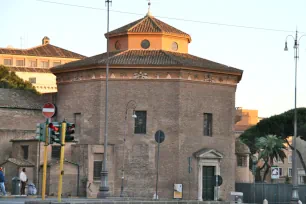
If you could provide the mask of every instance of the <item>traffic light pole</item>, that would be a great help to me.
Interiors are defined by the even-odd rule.
[[[58,202],[61,202],[62,186],[62,180],[64,173],[63,167],[64,163],[64,156],[65,142],[66,130],[67,124],[64,120],[61,125],[61,143],[60,160],[60,171],[58,187]]]
[[[49,137],[49,130],[48,125],[51,121],[51,120],[49,117],[46,123],[45,134],[45,140],[44,151],[43,172],[42,189],[42,200],[45,200],[46,184],[46,180],[47,164],[48,153]]]

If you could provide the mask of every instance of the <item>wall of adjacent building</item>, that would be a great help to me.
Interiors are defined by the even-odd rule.
[[[12,144],[10,140],[18,138],[20,139],[24,138],[35,137],[36,123],[40,123],[45,121],[41,111],[42,111],[42,107],[45,102],[53,101],[50,95],[43,95],[41,96],[33,94],[35,93],[20,90],[10,89],[0,89],[0,139],[0,156],[0,160],[2,161],[11,156],[12,156]]]

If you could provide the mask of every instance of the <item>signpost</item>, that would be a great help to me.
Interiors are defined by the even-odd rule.
[[[279,167],[273,166],[271,168],[271,179],[279,179],[279,175],[280,177],[279,172]]]
[[[157,168],[156,183],[156,189],[155,198],[157,201],[158,197],[158,185],[159,169],[159,161],[160,147],[160,143],[162,143],[165,139],[165,135],[163,131],[159,130],[155,133],[155,140],[158,144],[158,148],[157,163]]]
[[[56,109],[54,104],[50,103],[47,103],[43,106],[42,113],[44,116],[44,117],[49,119],[53,117],[55,114]]]
[[[218,194],[219,190],[219,186],[221,186],[223,182],[223,178],[219,175],[215,175],[214,178],[214,183],[217,189],[216,190],[216,196],[218,201],[219,197],[219,192]]]
[[[56,111],[55,105],[51,103],[47,103],[43,106],[42,111],[42,113],[47,120],[46,123],[45,143],[44,148],[44,156],[43,173],[42,190],[42,200],[45,200],[46,182],[47,160],[48,154],[48,150],[47,148],[49,144],[49,138],[51,135],[48,127],[50,122],[51,122],[51,117],[53,117]]]

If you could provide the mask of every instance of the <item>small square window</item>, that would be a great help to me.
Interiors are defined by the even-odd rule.
[[[4,65],[6,65],[11,66],[12,64],[12,59],[4,59]]]
[[[136,119],[135,117],[135,124],[134,133],[137,134],[146,134],[146,128],[147,112],[145,111],[135,111],[135,113],[137,117]]]
[[[288,177],[292,177],[292,168],[288,168]]]
[[[28,145],[25,145],[21,146],[21,147],[23,151],[23,157],[26,161],[28,158],[28,154],[29,146]]]
[[[21,67],[25,66],[24,65],[24,60],[16,60],[16,66]]]
[[[288,164],[291,164],[292,162],[292,155],[288,155]]]
[[[94,161],[93,175],[93,179],[95,180],[99,180],[101,178],[101,174],[103,161]]]
[[[204,113],[204,126],[203,124],[204,128],[203,128],[204,130],[204,136],[212,136],[212,113]]]
[[[279,175],[280,177],[283,176],[283,170],[280,166],[279,168]]]
[[[49,62],[47,61],[41,61],[40,64],[41,68],[49,68]]]
[[[247,156],[237,155],[237,166],[240,167],[247,167]]]

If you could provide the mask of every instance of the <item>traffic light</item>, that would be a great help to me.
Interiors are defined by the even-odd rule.
[[[75,124],[73,123],[67,123],[66,132],[65,142],[70,142],[74,140],[74,136],[71,135],[74,134],[75,132]]]
[[[45,142],[46,130],[46,124],[44,123],[37,123],[36,128],[36,139],[38,139],[40,141]]]
[[[53,122],[48,124],[50,125],[48,126],[51,130],[50,140],[51,142],[50,141],[51,145],[53,142],[57,143],[61,143],[61,124],[57,122]]]

